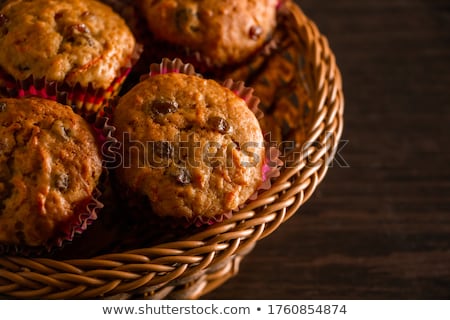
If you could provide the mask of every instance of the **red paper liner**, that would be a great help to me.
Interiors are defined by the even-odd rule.
[[[114,133],[117,129],[111,123],[113,115],[113,109],[117,103],[117,99],[110,99],[107,103],[98,113],[93,125],[93,129],[96,135],[97,141],[100,147],[101,152],[103,160],[102,161],[103,167],[108,170],[117,167],[117,161],[120,161],[120,157],[117,156],[117,151],[120,150],[121,144],[118,139],[114,137]]]
[[[249,64],[256,58],[268,58],[272,53],[278,49],[279,39],[273,34],[261,47],[242,62],[219,66],[215,64],[213,58],[206,56],[200,52],[192,50],[188,47],[169,43],[161,40],[155,39],[150,32],[146,35],[149,39],[142,59],[145,61],[160,60],[164,58],[175,59],[180,58],[187,63],[191,64],[202,74],[207,78],[220,79],[224,79],[226,74],[230,73],[230,70],[236,70]]]
[[[62,104],[71,106],[75,112],[83,116],[88,116],[96,113],[107,100],[118,94],[123,83],[131,69],[129,68],[124,68],[121,73],[112,83],[107,89],[94,89],[91,84],[87,87],[82,87],[79,83],[72,87],[64,83],[60,83],[53,81],[49,81],[44,78],[35,78],[31,76],[25,80],[15,80],[4,72],[0,72],[0,83],[4,84],[2,91],[9,97],[17,98],[32,97],[38,97],[56,101]]]
[[[154,63],[150,65],[150,70],[148,74],[142,77],[143,80],[149,76],[153,76],[162,74],[175,73],[180,73],[188,75],[194,75],[202,78],[201,74],[196,73],[193,65],[189,63],[183,63],[182,59],[176,58],[172,60],[167,58],[163,58],[161,63]]]
[[[38,97],[53,100],[63,104],[71,106],[75,112],[85,117],[96,114],[105,103],[108,100],[118,95],[121,88],[132,68],[139,58],[142,52],[142,46],[137,44],[132,54],[127,62],[120,70],[118,75],[106,89],[100,88],[94,88],[91,83],[86,87],[78,83],[72,86],[63,81],[62,82],[52,81],[45,78],[36,78],[32,75],[24,80],[17,80],[3,70],[0,70],[0,92],[9,97],[17,98],[30,97]]]
[[[77,204],[75,208],[75,212],[72,218],[53,236],[40,246],[30,246],[18,244],[0,244],[0,255],[29,256],[39,256],[51,253],[61,249],[68,243],[72,241],[76,235],[82,234],[97,218],[97,211],[104,207],[101,201],[100,203],[101,192],[99,188],[96,188],[90,198]]]
[[[264,115],[262,111],[258,107],[260,100],[259,98],[253,95],[255,89],[246,87],[243,81],[238,81],[236,82],[231,79],[226,79],[222,85],[232,91],[238,96],[244,100],[249,108],[255,115],[258,120],[262,119]]]
[[[272,180],[280,175],[280,169],[283,165],[283,161],[280,158],[280,151],[278,148],[269,146],[271,147],[266,147],[266,155],[262,170],[263,172],[263,181],[259,188],[255,192],[254,194],[250,196],[249,201],[256,200],[261,192],[270,189],[272,184]],[[245,206],[244,204],[241,208]]]

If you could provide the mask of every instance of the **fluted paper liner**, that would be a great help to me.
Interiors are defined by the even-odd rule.
[[[0,244],[0,256],[4,254],[20,256],[37,256],[47,254],[63,248],[66,244],[71,242],[76,235],[80,235],[98,218],[97,213],[103,206],[99,199],[101,196],[101,192],[98,186],[93,192],[90,198],[89,198],[76,205],[76,211],[73,216],[64,227],[59,230],[41,246],[31,246],[16,244]]]
[[[118,95],[123,84],[130,72],[132,67],[140,57],[142,50],[142,46],[137,43],[132,54],[119,71],[117,76],[106,89],[102,88],[94,88],[91,83],[86,87],[78,83],[72,86],[63,81],[59,82],[49,80],[45,78],[37,78],[32,75],[24,80],[19,80],[15,79],[4,71],[0,69],[0,89],[6,96],[22,98],[35,96],[56,101],[62,104],[71,106],[75,112],[85,117],[87,117],[98,112],[105,102]]]

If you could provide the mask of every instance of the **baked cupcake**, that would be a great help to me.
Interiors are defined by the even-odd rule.
[[[0,10],[0,88],[13,96],[39,96],[54,99],[62,103],[75,106],[80,113],[95,113],[106,99],[116,94],[138,56],[138,46],[132,33],[123,19],[108,6],[95,0],[36,0],[32,1],[20,0],[9,0]]]
[[[265,151],[264,139],[257,117],[252,110],[257,101],[251,94],[251,90],[242,90],[239,94],[213,80],[205,79],[195,74],[191,65],[183,65],[178,59],[171,63],[166,60],[160,65],[153,65],[150,76],[143,80],[120,98],[113,112],[113,123],[116,129],[115,136],[121,143],[120,162],[115,165],[114,175],[123,194],[132,207],[140,208],[139,212],[147,211],[162,217],[180,218],[184,221],[193,222],[207,222],[228,216],[246,202],[262,185],[264,178]]]
[[[183,60],[193,63],[197,69],[203,72],[221,68],[242,63],[261,50],[268,42],[276,26],[276,13],[279,0],[207,0],[203,1],[191,0],[167,0],[163,1],[141,0],[140,4],[141,12],[145,19],[150,33],[154,38],[150,48],[145,48],[150,51],[154,48],[153,55],[157,58],[161,58],[157,54],[182,56]]]
[[[71,240],[75,233],[81,233],[96,217],[96,212],[101,206],[97,199],[97,190],[102,172],[102,162],[98,146],[90,127],[85,120],[73,112],[71,108],[50,100],[38,98],[0,98],[0,250],[4,251],[13,248],[32,248],[47,249],[60,246],[64,240]]]

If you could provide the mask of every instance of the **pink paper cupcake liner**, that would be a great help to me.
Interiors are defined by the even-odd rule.
[[[130,68],[124,68],[121,73],[112,83],[107,89],[94,89],[91,85],[84,87],[78,84],[72,87],[64,83],[59,83],[42,78],[37,79],[31,76],[25,80],[14,80],[3,72],[0,72],[0,83],[4,84],[3,90],[4,94],[10,97],[20,98],[27,97],[39,97],[56,101],[62,104],[71,106],[75,112],[85,116],[96,113],[104,103],[113,96],[117,95],[123,83],[131,70]]]
[[[100,88],[101,89],[94,88],[91,84],[86,87],[82,86],[78,83],[73,86],[69,85],[63,81],[61,82],[52,81],[45,78],[38,78],[31,76],[24,80],[17,80],[3,70],[0,70],[0,90],[5,96],[18,98],[35,96],[56,101],[62,104],[71,106],[75,112],[85,117],[96,114],[104,104],[110,99],[118,95],[121,88],[132,68],[139,58],[142,52],[142,46],[137,44],[129,60],[120,70],[118,75],[106,89]]]

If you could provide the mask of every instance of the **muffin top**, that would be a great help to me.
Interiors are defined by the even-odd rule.
[[[242,62],[261,48],[271,35],[276,25],[276,9],[278,0],[168,0],[163,1],[141,0],[142,13],[146,19],[149,29],[157,39],[188,48],[191,53],[198,52],[200,57],[210,65],[216,67]]]
[[[0,98],[0,243],[41,246],[54,237],[76,219],[80,210],[86,210],[85,205],[89,203],[102,171],[101,157],[94,137],[88,124],[68,107],[59,104],[53,101],[35,98],[24,99]]]
[[[264,141],[258,121],[243,99],[213,80],[208,80],[192,75],[171,73],[151,76],[137,85],[121,98],[114,113],[114,124],[117,128],[116,136],[122,143],[123,159],[116,169],[117,180],[125,187],[124,191],[130,195],[148,199],[153,211],[160,216],[184,217],[188,219],[199,217],[212,217],[229,212],[245,202],[256,190],[262,182],[262,167],[264,160]]]
[[[35,78],[45,78],[51,81],[65,82],[72,86],[78,83],[85,88],[91,83],[94,88],[108,88],[114,79],[120,73],[120,69],[128,65],[135,46],[135,39],[123,19],[108,6],[94,0],[9,0],[0,10],[0,68],[17,80],[25,80],[31,75]]]

